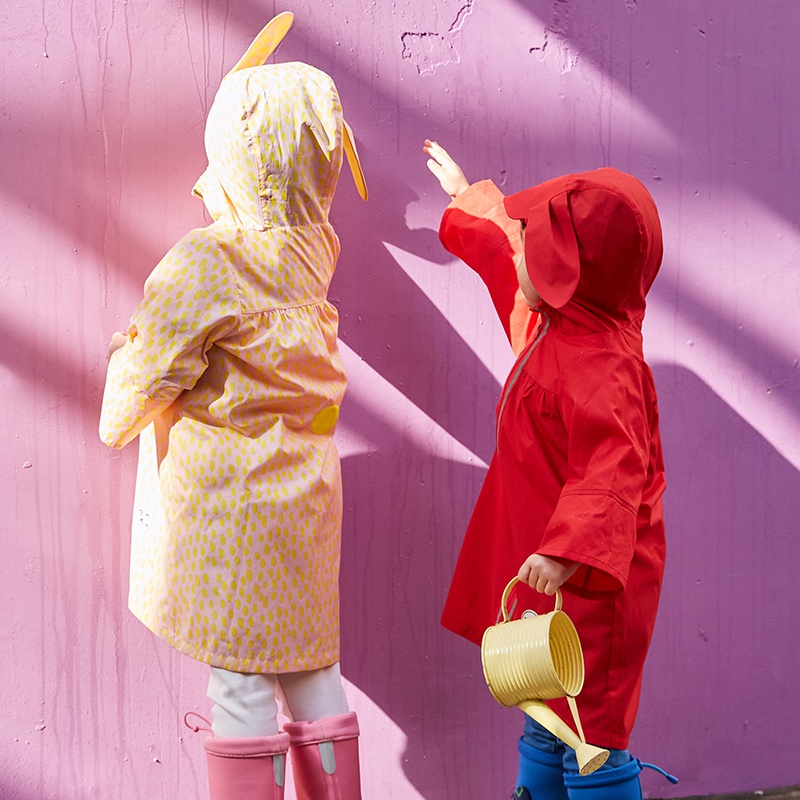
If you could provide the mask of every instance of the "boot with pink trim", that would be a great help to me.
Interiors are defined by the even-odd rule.
[[[271,736],[246,738],[228,738],[207,736],[204,741],[207,763],[210,800],[283,800],[284,796],[286,754],[289,746],[289,736],[282,732]],[[191,724],[186,720],[188,713],[185,718],[186,723],[194,732],[211,729]]]
[[[298,722],[288,723],[283,727],[289,737],[290,759],[298,800],[361,800],[361,794],[358,743],[359,730],[356,713],[351,713],[311,722]]]
[[[207,756],[210,800],[284,800],[285,757],[288,749],[289,737],[283,732],[273,736],[248,738],[223,738],[211,736],[205,739],[204,746]]]

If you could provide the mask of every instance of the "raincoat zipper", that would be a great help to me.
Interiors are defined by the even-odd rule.
[[[507,382],[501,397],[500,405],[496,427],[496,449],[499,450],[500,438],[500,427],[502,418],[509,395],[511,391],[514,387],[523,369],[533,352],[546,334],[550,325],[550,318],[546,311],[542,309],[536,309],[541,315],[544,321],[540,331],[525,353],[519,359],[511,377]]]

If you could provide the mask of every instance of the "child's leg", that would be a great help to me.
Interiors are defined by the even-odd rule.
[[[579,774],[575,752],[567,747],[564,759],[564,782],[567,787],[569,800],[642,800],[642,793],[639,776],[644,766],[660,773],[672,783],[678,783],[677,779],[658,767],[638,760],[632,757],[628,750],[609,750],[610,754],[605,764],[592,774],[584,776]]]
[[[238,673],[212,667],[207,696],[214,702],[212,730],[215,735],[207,737],[204,743],[207,759],[211,800],[282,800],[284,794],[285,758],[289,743],[288,735],[278,731],[275,695],[276,676]]]
[[[638,776],[643,764],[632,758],[627,750],[610,750],[609,758],[600,769],[588,776],[580,776],[575,751],[568,747],[535,721],[526,717],[524,733],[519,742],[520,761],[517,782],[517,798],[528,800],[523,790],[527,790],[532,800],[611,800],[642,800]]]
[[[290,740],[290,755],[298,800],[361,800],[358,749],[359,728],[355,713],[348,713],[348,706],[342,686],[339,664],[323,669],[300,673],[283,674],[279,678],[288,713],[294,721],[284,726]]]
[[[567,792],[563,779],[563,761],[566,748],[564,744],[537,722],[525,715],[525,725],[523,734],[518,743],[519,759],[518,772],[514,797],[522,800],[567,800]]]
[[[312,721],[348,713],[349,708],[342,684],[340,667],[339,663],[317,670],[294,673],[285,673],[279,676],[279,682],[285,703],[287,715],[294,721]]]
[[[568,789],[568,800],[642,800],[642,793],[639,777],[643,767],[647,767],[660,773],[672,783],[678,783],[677,779],[670,775],[660,768],[633,758],[627,750],[610,750],[610,756],[606,763],[594,773],[584,776],[579,775],[575,752],[568,749],[564,761],[565,767],[564,782]]]
[[[632,758],[628,750],[617,750],[609,748],[609,757],[605,763],[596,772],[608,771],[613,770],[629,763]],[[578,775],[579,771],[576,755],[574,750],[570,748],[565,748],[565,752],[563,762],[565,773]]]
[[[214,702],[212,730],[215,736],[227,738],[266,736],[277,734],[279,730],[277,719],[277,705],[275,697],[277,681],[276,675],[233,672],[212,666],[207,695]]]

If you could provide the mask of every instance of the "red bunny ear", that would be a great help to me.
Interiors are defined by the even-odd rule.
[[[578,244],[569,203],[568,192],[564,191],[528,209],[519,217],[526,220],[525,237],[525,255],[527,271],[534,287],[546,303],[554,308],[561,308],[572,298],[580,278],[580,258]]]

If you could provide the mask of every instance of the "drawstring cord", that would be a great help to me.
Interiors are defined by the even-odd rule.
[[[198,713],[191,710],[184,715],[184,724],[195,733],[201,731],[205,731],[213,735],[214,735],[211,727],[212,723],[204,717]],[[205,724],[205,726],[199,725],[194,725],[189,722],[189,718],[191,715],[195,716]]]
[[[668,773],[659,767],[650,763],[639,761],[639,765],[644,768],[648,768],[658,772],[662,775],[669,781],[673,784],[676,784],[680,781],[676,777]]]

